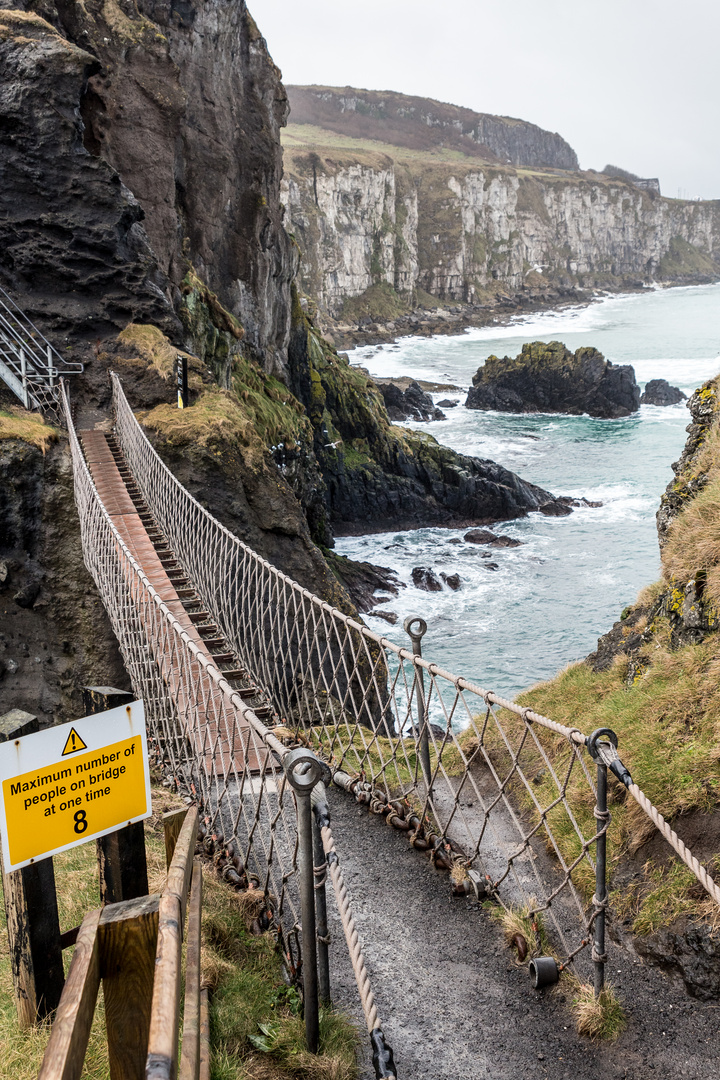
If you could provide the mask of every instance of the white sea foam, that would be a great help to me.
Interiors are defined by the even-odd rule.
[[[419,612],[430,624],[423,651],[436,662],[490,687],[511,694],[589,652],[640,588],[658,576],[659,560],[654,518],[660,495],[673,476],[670,465],[680,455],[689,418],[685,404],[664,408],[644,405],[635,416],[612,422],[582,417],[496,414],[467,410],[463,404],[447,411],[447,421],[408,425],[425,431],[463,454],[493,459],[553,492],[603,502],[600,508],[579,507],[565,518],[545,518],[538,514],[493,527],[522,541],[523,547],[489,550],[491,559],[483,559],[481,546],[449,543],[467,530],[432,529],[341,539],[336,546],[342,554],[394,568],[407,587],[381,606],[401,616],[395,626],[368,615],[372,628],[399,643],[407,644],[401,619]],[[350,357],[379,375],[405,375],[467,387],[479,364],[492,352],[515,355],[524,341],[559,339],[572,349],[593,344],[614,362],[634,364],[639,383],[662,377],[688,394],[720,370],[720,285],[607,297],[588,307],[518,317],[510,326],[473,329],[454,338],[402,338],[396,345],[355,350]],[[423,593],[411,584],[412,568],[421,565],[462,578],[460,592]],[[447,396],[464,402],[464,392],[434,394],[435,401]],[[495,572],[483,568],[488,561],[498,564]]]

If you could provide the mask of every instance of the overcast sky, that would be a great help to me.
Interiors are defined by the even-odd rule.
[[[421,95],[487,112],[516,116],[561,134],[576,149],[582,167],[601,169],[610,162],[642,176],[659,176],[663,195],[720,199],[720,2],[716,0],[381,0],[247,0],[286,83],[344,85]]]

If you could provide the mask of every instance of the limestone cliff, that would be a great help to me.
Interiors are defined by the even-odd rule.
[[[387,320],[409,306],[433,301],[485,302],[499,294],[532,298],[559,286],[623,288],[653,281],[687,283],[714,280],[720,273],[720,202],[688,202],[664,198],[615,176],[483,162],[448,146],[414,149],[339,133],[340,119],[331,132],[301,123],[291,123],[283,137],[285,149],[283,192],[289,225],[302,251],[300,278],[304,291],[318,301],[322,310],[342,322],[353,322],[361,309],[356,298],[369,297],[369,315]]]

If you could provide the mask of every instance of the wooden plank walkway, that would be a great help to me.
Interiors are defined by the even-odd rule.
[[[255,747],[258,738],[241,715],[225,703],[222,691],[213,687],[210,691],[200,692],[203,682],[199,663],[191,663],[191,683],[197,690],[189,700],[186,690],[189,681],[181,676],[177,655],[169,652],[155,658],[163,679],[173,697],[195,751],[218,777],[242,776],[246,762],[250,772],[259,772],[267,751]],[[215,663],[211,653],[184,605],[156,550],[138,510],[129,493],[105,433],[98,430],[85,430],[78,433],[88,466],[100,498],[121,538],[164,603],[202,654]]]

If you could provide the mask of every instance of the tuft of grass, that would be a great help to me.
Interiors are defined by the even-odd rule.
[[[483,904],[491,918],[500,925],[506,946],[510,948],[517,948],[516,937],[524,938],[527,948],[526,956],[521,959],[518,954],[518,963],[527,964],[532,958],[544,955],[552,955],[541,915],[533,911],[534,897],[527,904],[520,908],[512,908],[500,907],[489,901]]]
[[[627,1020],[622,1005],[611,985],[606,984],[598,998],[595,998],[593,986],[581,983],[570,975],[569,979],[575,983],[572,1000],[572,1007],[578,1033],[593,1041],[614,1041],[627,1028]]]
[[[663,570],[666,581],[670,583],[679,582],[683,584],[701,574],[705,575],[705,596],[715,610],[720,610],[720,475],[715,474],[701,491],[688,501],[669,529],[667,542],[663,552]],[[707,452],[716,451],[720,438],[716,431]]]
[[[44,455],[49,447],[59,436],[57,429],[46,423],[41,414],[29,411],[19,406],[11,406],[7,409],[0,409],[0,441],[4,440],[17,439],[39,448]]]
[[[254,936],[248,928],[249,921],[256,911],[252,895],[234,893],[214,877],[205,878],[202,971],[203,984],[213,987],[211,1002],[211,1025],[213,1052],[212,1072],[214,1080],[243,1078],[329,1080],[352,1080],[356,1075],[357,1032],[347,1018],[331,1010],[320,1010],[320,1054],[316,1056],[307,1053],[299,994],[284,981],[281,959],[273,933]]]
[[[135,348],[148,365],[153,367],[164,381],[168,381],[174,377],[176,366],[176,357],[181,354],[187,358],[190,371],[195,367],[201,367],[200,362],[190,354],[174,346],[158,327],[148,324],[140,324],[130,323],[118,336],[118,340],[124,344]]]

